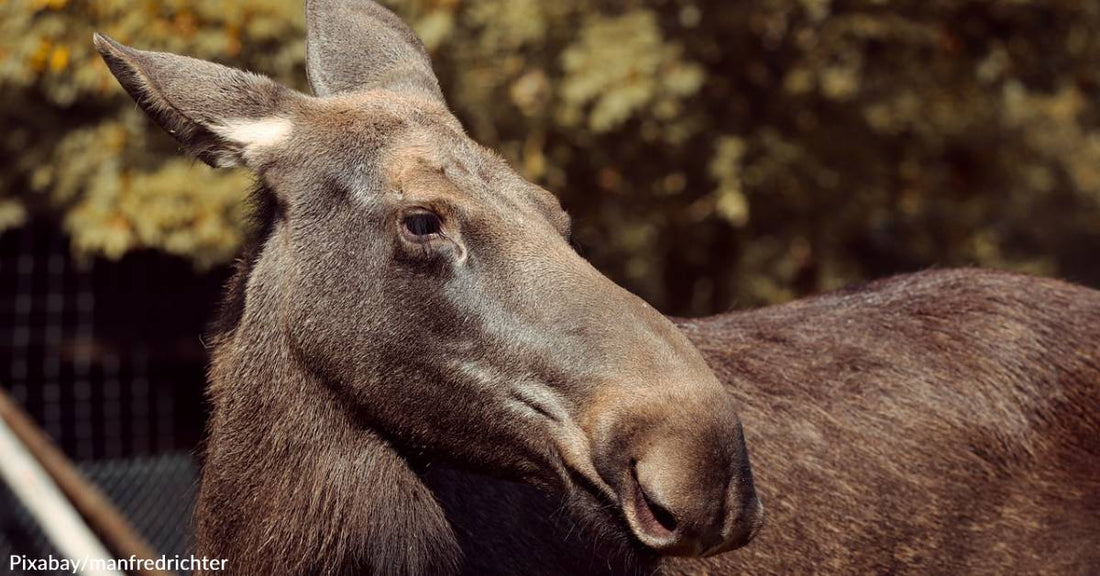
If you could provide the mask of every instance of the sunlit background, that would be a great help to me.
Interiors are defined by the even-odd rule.
[[[1100,286],[1100,2],[1073,0],[863,0],[622,0],[410,0],[389,2],[424,38],[451,106],[475,139],[502,152],[522,174],[557,193],[575,219],[576,241],[600,270],[671,315],[700,315],[772,303],[895,273],[937,267],[976,265],[1025,271]],[[201,436],[204,351],[200,337],[244,234],[251,177],[246,172],[216,171],[185,157],[121,90],[91,47],[93,30],[141,48],[176,52],[261,72],[305,91],[302,0],[0,0],[0,382],[75,460],[88,465],[191,452]]]

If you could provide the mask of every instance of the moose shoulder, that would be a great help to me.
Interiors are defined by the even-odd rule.
[[[1087,574],[1100,565],[1100,292],[1050,280],[974,270],[923,273],[888,280],[779,307],[688,323],[682,326],[738,401],[763,498],[769,503],[769,528],[744,552],[717,559],[741,573]]]
[[[192,154],[214,166],[244,166],[258,174],[261,225],[230,287],[225,312],[214,337],[208,389],[211,413],[197,514],[198,553],[229,560],[230,574],[649,574],[663,562],[669,574],[808,571],[995,571],[1007,566],[1065,573],[1096,566],[1096,451],[1100,294],[1056,282],[972,271],[918,275],[780,307],[677,325],[600,274],[568,246],[570,220],[550,193],[522,179],[499,157],[471,140],[447,107],[422,44],[396,16],[369,0],[310,0],[307,4],[307,69],[314,96],[296,92],[264,77],[181,56],[137,50],[97,35],[95,45],[128,94]],[[771,529],[742,553],[727,553],[752,541],[764,522],[745,438],[759,460],[762,492],[775,503]]]

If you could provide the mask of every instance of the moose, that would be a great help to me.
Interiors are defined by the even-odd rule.
[[[773,307],[694,320],[669,319],[604,277],[570,247],[570,220],[551,193],[523,179],[500,157],[473,141],[448,109],[423,44],[397,16],[369,0],[307,0],[307,73],[313,96],[297,92],[265,77],[182,56],[137,50],[97,34],[93,43],[129,95],[190,153],[214,167],[245,166],[257,175],[255,236],[244,250],[214,329],[207,395],[211,409],[196,516],[197,553],[228,560],[227,573],[241,575],[518,575],[880,573],[1085,574],[1100,571],[1100,292],[1059,281],[982,270],[940,270],[901,276]]]

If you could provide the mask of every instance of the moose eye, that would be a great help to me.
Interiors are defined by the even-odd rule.
[[[402,248],[396,255],[416,262],[442,262],[441,258],[447,258],[452,262],[459,264],[465,263],[466,253],[456,222],[454,227],[444,231],[442,216],[428,208],[420,207],[412,207],[400,213],[397,223],[398,244]]]
[[[407,215],[402,219],[402,224],[408,234],[420,238],[430,236],[441,232],[442,224],[438,215],[430,212],[419,212]]]

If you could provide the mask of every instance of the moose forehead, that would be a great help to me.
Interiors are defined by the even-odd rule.
[[[445,108],[429,101],[397,96],[385,91],[371,91],[348,96],[319,99],[296,119],[292,130],[298,143],[295,147],[309,156],[308,163],[319,162],[349,189],[375,189],[362,179],[380,179],[387,193],[395,193],[406,200],[453,211],[506,213],[515,222],[529,222],[533,219],[547,221],[560,235],[569,236],[570,219],[553,194],[521,177],[501,156],[469,138],[453,115]],[[262,136],[280,137],[285,127],[283,119],[269,119],[246,127]],[[293,161],[287,164],[292,168],[303,164]]]

